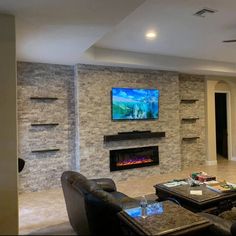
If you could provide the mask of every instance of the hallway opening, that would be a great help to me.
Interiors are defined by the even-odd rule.
[[[216,92],[215,95],[215,113],[216,133],[216,145],[217,157],[220,156],[226,159],[228,159],[228,124],[227,112],[228,114],[227,107],[227,93],[223,92]]]

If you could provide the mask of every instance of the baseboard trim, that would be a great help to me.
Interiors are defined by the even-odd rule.
[[[212,160],[210,161],[206,161],[206,165],[217,165],[217,160]]]
[[[231,160],[232,161],[236,161],[236,157],[232,157]]]

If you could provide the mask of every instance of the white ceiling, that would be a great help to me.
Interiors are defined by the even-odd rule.
[[[68,0],[0,0],[0,12],[15,15],[16,19],[16,37],[17,59],[23,61],[42,62],[64,64],[77,64],[82,53],[91,46],[109,31],[125,17],[145,0]]]
[[[227,44],[223,44],[221,40],[232,39],[236,39],[236,0],[148,0],[127,17],[108,34],[96,43],[97,47],[132,51],[137,52],[186,57],[201,59],[213,60],[236,63],[236,43]],[[205,7],[217,10],[215,14],[209,14],[204,17],[197,17],[192,14]],[[145,33],[150,29],[155,30],[158,34],[156,39],[151,41],[145,38]]]
[[[23,61],[41,62],[63,64],[91,63],[96,64],[129,66],[145,68],[177,70],[198,73],[236,75],[236,43],[223,44],[221,40],[236,39],[236,0],[230,0],[102,0],[0,0],[0,12],[15,15],[16,19],[17,59]],[[210,14],[205,17],[197,17],[192,15],[201,8],[211,8],[218,11],[214,14]],[[156,30],[158,35],[155,40],[149,41],[145,38],[145,34],[149,29]]]

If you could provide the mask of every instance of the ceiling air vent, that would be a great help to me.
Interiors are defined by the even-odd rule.
[[[200,10],[193,14],[196,16],[200,17],[204,17],[208,14],[212,14],[218,11],[208,8],[204,8]]]

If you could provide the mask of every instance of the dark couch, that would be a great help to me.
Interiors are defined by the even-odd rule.
[[[138,205],[138,201],[122,193],[117,191],[116,186],[113,180],[107,178],[93,179],[88,179],[80,173],[72,171],[66,171],[61,175],[61,180],[67,211],[70,223],[76,233],[80,235],[102,235],[106,234],[113,235],[121,235],[122,231],[117,216],[118,212],[127,207],[134,207]]]
[[[207,218],[213,224],[209,229],[209,235],[219,236],[217,235],[224,236],[236,236],[236,221],[228,220],[230,219],[225,219],[219,216],[214,215],[206,213],[198,213],[201,215]]]

